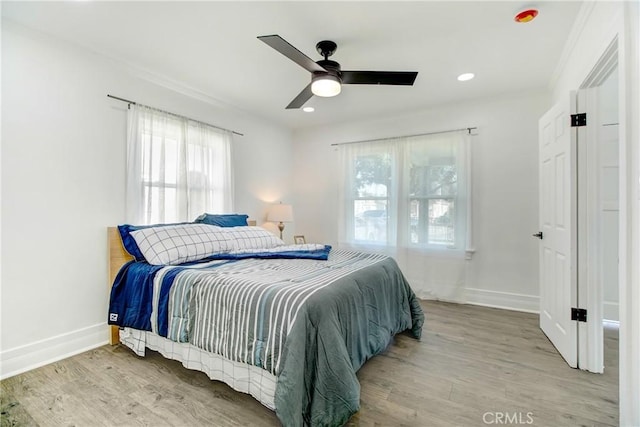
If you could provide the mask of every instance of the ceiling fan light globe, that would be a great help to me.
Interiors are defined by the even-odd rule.
[[[340,82],[337,77],[331,76],[324,76],[315,78],[314,79],[311,86],[311,90],[314,95],[322,97],[332,97],[338,95],[341,91],[341,86]]]

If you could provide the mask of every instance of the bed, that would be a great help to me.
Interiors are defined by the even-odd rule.
[[[180,362],[186,367],[204,372],[212,379],[222,381],[238,391],[250,394],[265,406],[275,411],[283,426],[341,426],[359,409],[360,389],[356,373],[367,360],[385,349],[395,334],[405,331],[420,339],[424,316],[418,300],[393,259],[386,256],[334,249],[323,245],[299,245],[229,251],[202,259],[169,265],[136,260],[124,249],[121,231],[111,226],[108,230],[111,295],[109,317],[112,344],[121,343],[143,357],[147,348]]]

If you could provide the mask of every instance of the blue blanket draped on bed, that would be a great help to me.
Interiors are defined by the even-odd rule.
[[[108,323],[112,325],[125,326],[147,331],[151,331],[151,320],[153,292],[153,280],[155,273],[164,266],[155,266],[140,262],[130,261],[121,268],[115,279],[111,292]]]

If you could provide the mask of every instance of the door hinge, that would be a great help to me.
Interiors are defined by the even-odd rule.
[[[571,311],[571,320],[575,320],[581,322],[587,322],[587,311],[586,309],[576,308],[572,308]]]
[[[577,127],[586,126],[587,124],[587,118],[586,113],[578,113],[576,114],[572,114],[571,117],[571,127]]]

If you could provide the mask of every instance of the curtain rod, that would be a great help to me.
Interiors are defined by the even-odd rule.
[[[454,132],[460,131],[467,130],[469,135],[478,135],[476,134],[471,134],[471,131],[477,129],[477,127],[468,127],[464,128],[448,130],[433,132],[417,134],[385,138],[381,138],[370,140],[350,141],[352,142],[334,143],[330,146],[337,146],[355,144],[369,142],[375,142],[385,140],[405,138],[438,134]]]
[[[217,126],[201,121],[197,120],[181,115],[173,113],[168,111],[155,108],[150,106],[125,99],[108,94],[106,96],[129,104],[138,105],[154,109],[161,112],[177,117],[186,119],[222,130],[232,132],[232,133],[240,136],[244,136],[244,134]]]

